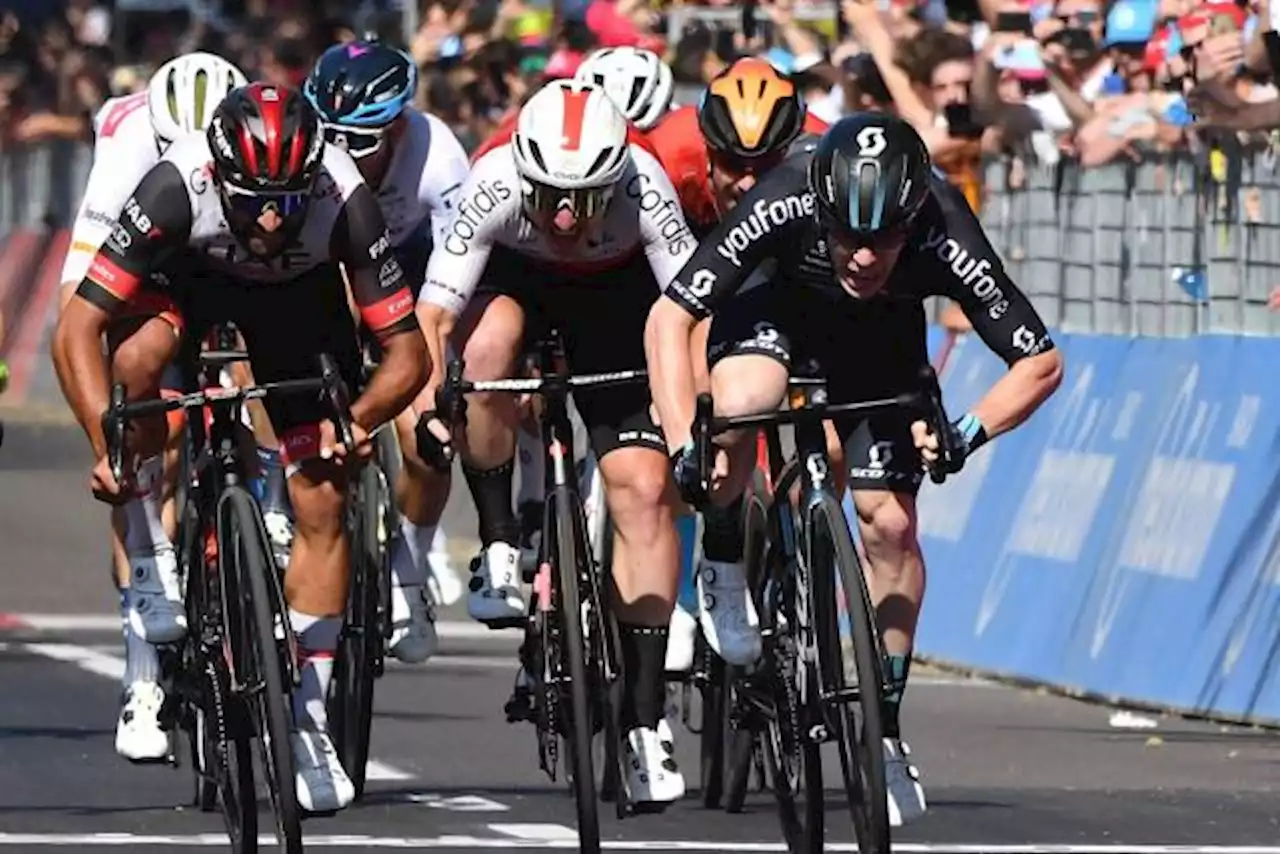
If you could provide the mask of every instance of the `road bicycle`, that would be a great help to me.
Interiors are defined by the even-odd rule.
[[[216,385],[174,398],[126,402],[124,385],[115,384],[103,422],[112,474],[122,483],[126,426],[132,421],[177,410],[201,412],[201,417],[187,419],[194,456],[189,462],[180,539],[181,560],[185,569],[188,632],[174,678],[181,720],[191,742],[198,803],[205,810],[220,806],[234,852],[258,851],[257,809],[252,744],[256,744],[282,847],[291,854],[302,851],[301,814],[296,797],[294,765],[289,737],[292,725],[291,695],[298,683],[297,643],[291,628],[283,590],[258,502],[249,490],[250,470],[239,440],[242,403],[275,395],[320,395],[329,404],[342,441],[353,447],[347,389],[331,356],[319,356],[319,377],[228,389]],[[202,374],[244,357],[244,353],[200,353]]]
[[[621,791],[622,759],[619,702],[622,680],[619,632],[608,603],[612,595],[606,565],[598,564],[595,546],[608,538],[590,538],[574,455],[573,430],[568,411],[569,392],[644,381],[644,369],[571,377],[566,371],[563,343],[555,330],[537,345],[537,378],[471,382],[462,379],[464,364],[456,359],[448,366],[438,408],[448,423],[458,424],[464,416],[463,396],[472,393],[538,394],[544,399],[538,417],[545,460],[546,488],[538,556],[528,617],[520,622],[525,634],[519,655],[530,684],[527,691],[519,690],[507,707],[508,720],[531,720],[537,732],[540,767],[555,781],[562,742],[567,753],[567,776],[575,797],[580,851],[600,852],[598,801],[602,795],[616,801],[619,817],[628,809]],[[598,730],[603,738],[602,774],[597,779],[593,739]]]
[[[792,378],[788,409],[754,416],[715,418],[711,395],[698,396],[693,432],[700,481],[707,487],[712,466],[713,436],[731,430],[764,429],[768,451],[771,494],[760,492],[761,478],[748,496],[746,557],[750,576],[760,579],[760,622],[763,654],[756,673],[745,685],[742,702],[762,730],[765,762],[779,811],[785,842],[795,854],[823,851],[825,810],[821,746],[835,743],[858,848],[865,854],[889,854],[890,842],[883,747],[884,666],[881,640],[859,558],[832,476],[822,424],[825,419],[900,409],[921,413],[941,442],[940,461],[929,473],[936,483],[958,469],[961,459],[953,443],[934,372],[927,366],[920,375],[920,390],[890,398],[830,405],[824,380]],[[783,457],[779,426],[795,425],[795,455]],[[840,630],[842,612],[849,622],[847,639]]]

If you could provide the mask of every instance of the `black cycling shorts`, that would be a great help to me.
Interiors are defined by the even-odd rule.
[[[362,364],[356,331],[347,300],[344,281],[336,264],[313,268],[285,283],[264,283],[233,279],[221,273],[192,268],[169,289],[181,313],[184,326],[184,365],[194,365],[200,343],[214,324],[233,322],[243,335],[255,381],[262,383],[319,376],[318,355],[322,352],[332,355],[354,399],[361,386]],[[315,395],[272,396],[264,399],[274,430],[283,442],[287,434],[333,417],[328,406]]]
[[[660,291],[642,252],[621,268],[588,275],[571,275],[543,266],[505,247],[494,247],[477,291],[477,300],[483,295],[504,295],[515,299],[525,311],[525,346],[531,347],[554,326],[564,339],[569,370],[576,374],[592,374],[645,368],[644,331],[649,311]],[[619,447],[644,447],[667,453],[664,436],[652,417],[648,384],[641,382],[573,392],[573,400],[587,430],[597,460]]]
[[[722,359],[736,355],[752,354],[770,357],[798,375],[826,378],[831,404],[889,397],[918,388],[918,372],[927,362],[925,314],[920,302],[877,299],[861,302],[835,298],[812,289],[771,283],[752,288],[727,301],[714,315],[708,341],[708,364],[713,367]],[[919,416],[896,410],[877,414],[833,419],[845,449],[852,489],[876,490],[915,495],[922,481],[922,465],[910,433],[910,422]]]

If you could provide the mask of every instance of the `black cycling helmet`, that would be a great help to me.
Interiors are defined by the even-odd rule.
[[[808,172],[809,187],[815,195],[818,221],[825,228],[864,239],[906,228],[919,212],[928,196],[931,161],[924,142],[910,124],[889,114],[868,112],[853,115],[836,122],[819,140],[813,153]]]
[[[364,129],[384,128],[398,117],[413,99],[417,84],[417,67],[409,57],[400,51],[376,41],[361,41],[332,46],[321,55],[304,86],[304,94],[324,123]]]

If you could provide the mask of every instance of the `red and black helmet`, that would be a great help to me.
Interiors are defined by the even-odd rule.
[[[318,116],[305,99],[295,90],[262,82],[256,82],[230,91],[216,109],[207,131],[208,142],[213,155],[215,175],[223,183],[247,193],[282,193],[310,191],[321,168],[324,141]]]

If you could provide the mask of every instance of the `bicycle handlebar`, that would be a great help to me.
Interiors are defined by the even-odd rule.
[[[286,380],[243,388],[213,388],[172,398],[154,398],[127,403],[124,384],[115,384],[111,391],[110,405],[102,417],[102,425],[108,448],[108,457],[113,476],[118,484],[123,477],[124,432],[128,422],[151,415],[207,406],[223,407],[272,395],[296,395],[318,392],[328,401],[342,442],[350,450],[355,444],[348,389],[333,358],[322,352],[317,358],[321,376],[302,379]]]
[[[713,397],[706,392],[697,397],[692,432],[699,479],[705,489],[709,487],[709,475],[713,466],[713,437],[731,430],[752,427],[818,422],[837,415],[864,414],[898,408],[912,409],[922,413],[939,442],[939,462],[928,471],[934,483],[942,483],[947,475],[960,470],[956,462],[959,457],[942,400],[937,375],[931,366],[925,365],[919,373],[920,390],[891,397],[850,403],[826,404],[824,394],[814,395],[818,400],[800,408],[776,411],[757,415],[730,417],[714,417]],[[820,381],[807,379],[791,382],[795,386],[823,385]]]

